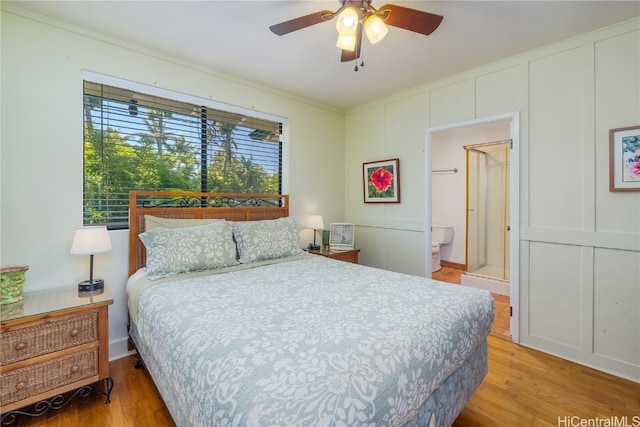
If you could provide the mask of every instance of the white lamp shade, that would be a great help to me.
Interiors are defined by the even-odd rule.
[[[370,43],[373,44],[377,43],[383,39],[386,35],[388,31],[387,27],[379,16],[372,14],[365,19],[364,26],[365,32]]]
[[[320,215],[310,215],[307,222],[307,228],[313,229],[316,230],[320,230],[324,229],[323,217]]]
[[[70,253],[76,255],[89,255],[111,251],[112,247],[108,232],[106,226],[95,226],[93,227],[86,227],[76,229],[71,247]]]
[[[359,17],[356,8],[352,6],[349,6],[342,11],[338,16],[336,22],[336,29],[340,35],[355,35],[358,23]]]
[[[355,50],[356,40],[356,36],[354,35],[339,35],[335,46],[341,49],[349,51],[353,51]]]

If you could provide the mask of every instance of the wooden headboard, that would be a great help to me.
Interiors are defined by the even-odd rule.
[[[289,196],[273,194],[228,194],[180,192],[130,191],[129,199],[129,276],[146,265],[146,250],[138,236],[145,231],[145,215],[150,215],[158,217],[182,219],[224,219],[234,221],[249,221],[281,218],[289,216]]]

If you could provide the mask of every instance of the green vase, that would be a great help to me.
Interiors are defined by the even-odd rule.
[[[25,273],[28,269],[28,266],[23,266],[19,267],[5,267],[0,270],[0,305],[11,304],[16,302],[22,300],[22,296],[25,278]]]
[[[322,230],[322,242],[324,249],[329,248],[330,240],[330,230]]]

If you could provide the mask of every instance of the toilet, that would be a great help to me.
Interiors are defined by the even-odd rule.
[[[431,228],[432,232],[431,236],[432,240],[432,273],[441,270],[440,259],[440,247],[443,245],[449,244],[452,242],[453,234],[453,228],[451,225],[439,224],[433,224]]]

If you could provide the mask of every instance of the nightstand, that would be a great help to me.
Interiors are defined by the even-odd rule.
[[[312,250],[306,250],[311,254],[323,256],[334,259],[353,263],[358,264],[358,260],[360,249],[342,250],[335,250],[322,248],[322,249],[318,251]]]
[[[87,396],[96,382],[104,381],[104,393],[108,404],[114,381],[109,375],[108,344],[108,306],[114,302],[107,287],[100,291],[79,293],[76,286],[71,287],[23,294],[23,300],[10,304],[0,306],[0,406],[2,413],[0,424],[5,425],[21,413],[40,415],[52,408],[59,409],[77,395]],[[31,413],[16,409],[36,403]],[[73,390],[77,391],[66,400],[62,394]]]

